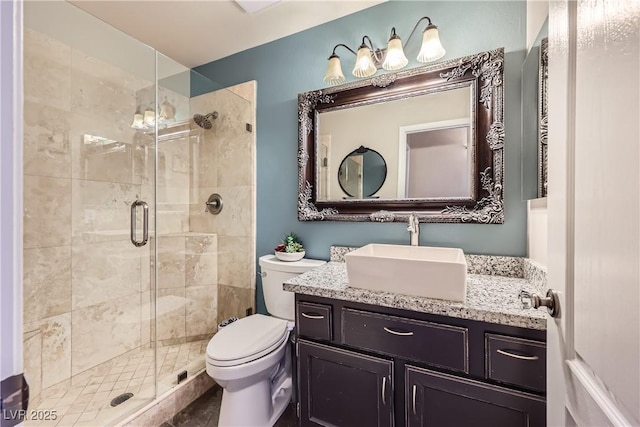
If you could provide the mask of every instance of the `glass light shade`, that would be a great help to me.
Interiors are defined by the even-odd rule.
[[[430,24],[423,33],[423,39],[421,48],[417,58],[418,61],[423,63],[437,60],[443,57],[446,52],[441,43],[439,37],[438,29],[434,24]]]
[[[371,52],[369,48],[363,45],[358,50],[355,64],[354,68],[352,72],[353,76],[361,78],[368,77],[374,75],[377,70],[372,58]]]
[[[131,128],[138,129],[142,129],[145,127],[144,122],[144,117],[142,113],[138,112],[137,111],[134,115],[133,120],[131,126]]]
[[[147,109],[144,113],[144,124],[149,126],[153,126],[155,123],[155,113],[152,109]]]
[[[335,85],[340,84],[345,82],[345,77],[341,68],[340,58],[336,55],[332,55],[329,59],[327,69],[323,81],[330,85]]]
[[[386,54],[385,59],[382,66],[385,70],[397,70],[402,68],[406,66],[409,62],[404,53],[402,45],[401,39],[397,37],[394,37],[389,40]]]
[[[160,121],[166,121],[175,119],[176,109],[176,107],[168,101],[166,95],[165,98],[163,102],[160,107],[160,111],[159,118]]]

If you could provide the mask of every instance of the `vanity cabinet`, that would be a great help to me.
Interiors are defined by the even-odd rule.
[[[296,305],[297,335],[299,417],[301,426],[332,426],[343,427],[412,426],[455,427],[471,425],[478,427],[544,427],[546,423],[545,383],[546,356],[545,331],[528,329],[350,302],[320,297],[296,294]]]

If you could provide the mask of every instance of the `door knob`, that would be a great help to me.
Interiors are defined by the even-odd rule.
[[[554,290],[550,289],[547,292],[545,297],[542,297],[536,294],[532,294],[524,290],[520,290],[519,297],[523,309],[534,307],[536,309],[542,306],[546,307],[550,316],[555,317],[559,317],[560,311],[559,299],[557,294]]]

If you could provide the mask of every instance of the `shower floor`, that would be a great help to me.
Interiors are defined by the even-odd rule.
[[[71,380],[42,390],[37,400],[31,403],[28,412],[42,416],[48,411],[55,412],[56,420],[38,420],[30,419],[25,421],[24,426],[101,426],[110,425],[148,403],[155,395],[155,380],[152,348],[139,348],[102,364],[89,371],[75,376]],[[187,369],[189,378],[204,368],[204,357],[208,340],[158,347],[158,395],[170,390],[177,382],[177,374]],[[110,406],[112,399],[124,393],[133,393],[133,397],[115,407]]]

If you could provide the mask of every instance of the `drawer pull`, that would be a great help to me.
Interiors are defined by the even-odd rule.
[[[324,319],[324,317],[325,316],[314,313],[312,313],[306,314],[308,313],[301,312],[301,315],[306,318],[310,319],[314,319],[318,320],[320,319]]]
[[[417,385],[414,384],[412,388],[412,410],[414,415],[417,415],[416,406],[416,399],[417,389]]]
[[[402,336],[410,336],[414,335],[414,332],[408,331],[398,331],[385,327],[382,328],[387,332],[391,334]]]
[[[387,376],[383,377],[382,384],[381,392],[382,400],[383,405],[386,405],[386,384]]]
[[[537,360],[540,358],[537,356],[528,356],[515,354],[504,350],[498,349],[497,348],[496,352],[502,355],[522,360],[527,360],[532,361]]]

